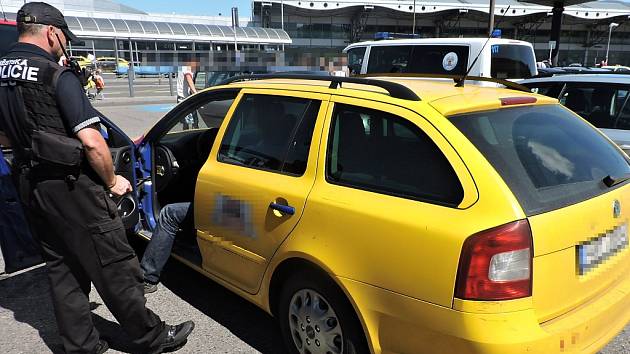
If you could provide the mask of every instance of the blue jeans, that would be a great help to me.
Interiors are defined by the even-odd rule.
[[[193,215],[190,201],[182,203],[174,203],[166,205],[160,212],[155,230],[142,258],[141,267],[144,272],[144,281],[154,284],[159,283],[160,275],[171,253],[172,247],[177,233],[180,228],[192,221]]]

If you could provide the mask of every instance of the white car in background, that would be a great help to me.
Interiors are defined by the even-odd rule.
[[[630,73],[630,67],[626,66],[616,65],[612,66],[603,66],[600,68],[610,70],[614,72],[625,73]]]
[[[423,38],[421,39],[399,39],[362,42],[352,44],[345,48],[343,52],[348,54],[348,66],[351,75],[366,74],[384,74],[388,73],[401,74],[464,75],[471,65],[469,76],[489,77],[501,79],[516,80],[529,78],[538,75],[535,55],[532,44],[524,41],[496,38]]]
[[[526,87],[531,88],[533,92],[556,98],[564,105],[598,128],[626,152],[630,155],[630,74],[601,73],[599,74],[577,74],[557,75],[550,77],[528,79],[518,82]]]

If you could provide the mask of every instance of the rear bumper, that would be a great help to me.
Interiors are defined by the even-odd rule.
[[[343,278],[338,279],[351,295],[368,335],[368,340],[374,353],[433,353],[437,354],[472,353],[514,354],[519,353],[595,353],[616,336],[630,320],[630,276],[625,276],[601,296],[553,320],[540,324],[533,309],[494,314],[463,312],[421,301],[366,284]]]

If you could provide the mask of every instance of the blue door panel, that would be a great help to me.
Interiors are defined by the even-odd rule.
[[[10,170],[0,150],[0,249],[2,253],[5,265],[4,272],[11,273],[38,264],[42,262],[41,253],[39,247],[31,235],[17,192],[13,184],[10,174]]]

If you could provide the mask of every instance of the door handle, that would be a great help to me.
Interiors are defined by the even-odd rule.
[[[295,208],[289,205],[284,205],[273,202],[269,204],[269,208],[273,209],[285,214],[290,215],[294,215],[295,213]]]

